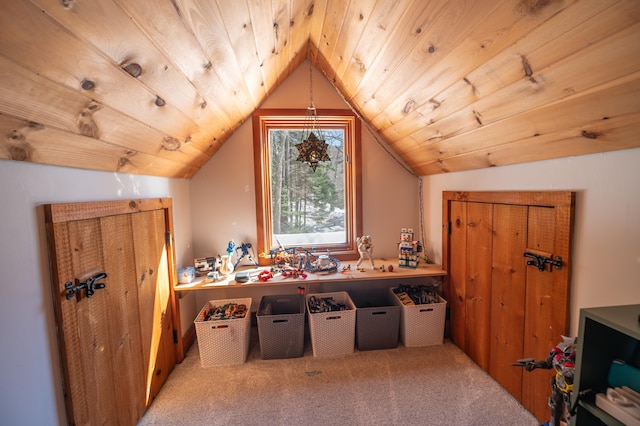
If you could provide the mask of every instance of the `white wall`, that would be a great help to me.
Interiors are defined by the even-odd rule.
[[[59,366],[59,358],[54,326],[54,318],[48,255],[42,205],[52,203],[169,197],[173,198],[176,257],[179,262],[192,258],[189,180],[182,180],[89,171],[0,160],[0,242],[0,279],[2,290],[0,301],[0,339],[3,346],[0,365],[0,423],[10,425],[45,425],[66,424]]]
[[[570,330],[573,336],[578,333],[579,308],[614,305],[640,304],[640,148],[622,151],[537,162],[533,163],[424,177],[425,211],[425,222],[428,228],[428,249],[434,252],[438,264],[442,258],[442,190],[462,191],[535,190],[571,190],[577,192],[576,200],[570,309]]]
[[[224,254],[229,240],[249,242],[255,246],[257,241],[252,127],[250,118],[232,136],[214,156],[191,180],[191,192],[194,253],[197,257]],[[417,230],[419,225],[418,202],[418,178],[409,173],[381,147],[363,125],[362,138],[362,163],[363,233],[372,235],[375,256],[396,258],[400,228],[411,227]],[[309,104],[309,61],[304,61],[263,104],[260,108],[306,108]],[[348,109],[348,106],[322,74],[313,68],[313,98],[317,108]],[[199,291],[197,305],[202,305],[215,295]]]

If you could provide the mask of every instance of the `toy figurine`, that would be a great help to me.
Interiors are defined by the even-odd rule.
[[[253,265],[257,268],[258,264],[254,258],[254,254],[252,244],[243,242],[240,246],[235,248],[236,252],[236,262],[233,269],[237,268],[240,263],[245,256],[249,258],[247,259],[254,264]],[[251,250],[251,253],[248,251]]]
[[[536,361],[532,358],[518,360],[513,366],[522,366],[529,372],[538,368],[549,369],[555,369],[555,374],[550,381],[552,392],[548,402],[551,410],[551,417],[549,422],[544,424],[552,426],[569,425],[571,413],[570,414],[571,394],[573,388],[573,384],[575,368],[576,344],[576,338],[562,336],[563,341],[553,348],[551,350],[547,358],[543,361]]]
[[[360,255],[359,259],[356,264],[357,269],[361,263],[364,259],[365,255],[369,260],[373,271],[375,269],[374,262],[372,255],[373,250],[373,246],[370,235],[366,235],[368,236],[364,236],[356,238],[357,246]]]
[[[423,250],[419,241],[414,241],[413,239],[414,233],[412,228],[401,228],[400,241],[398,244],[399,250],[399,267],[417,268],[419,261],[419,257],[418,253]]]
[[[228,254],[221,256],[221,264],[220,271],[223,275],[227,275],[234,271],[235,267],[231,259],[235,246],[235,242],[233,240],[229,240],[226,252]]]
[[[228,241],[227,254],[229,257],[230,258],[233,253],[235,246],[235,241],[233,240]]]

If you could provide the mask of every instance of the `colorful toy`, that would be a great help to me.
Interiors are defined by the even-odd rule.
[[[402,228],[400,233],[399,252],[399,266],[404,267],[417,268],[419,261],[419,254],[422,250],[422,247],[419,241],[413,241],[414,233],[412,228]]]
[[[266,282],[274,276],[272,272],[268,270],[265,269],[258,274],[258,279],[263,282]]]
[[[366,256],[369,260],[371,265],[372,270],[375,269],[374,262],[372,255],[373,249],[373,245],[370,235],[359,237],[356,238],[357,246],[360,255],[359,259],[356,264],[357,269]]]
[[[270,259],[272,272],[277,273],[293,269],[315,273],[322,273],[337,272],[341,262],[336,258],[332,257],[328,251],[326,254],[318,254],[301,247],[292,247],[286,248],[279,243],[278,247],[272,248],[269,254],[260,255]]]
[[[232,240],[230,240],[227,247],[226,254],[221,256],[221,260],[220,273],[224,275],[227,275],[234,271],[235,268],[233,262],[231,261],[231,257],[233,253],[235,246],[235,242]]]
[[[522,359],[511,365],[524,367],[529,372],[539,368],[546,369],[555,369],[555,374],[550,381],[552,391],[548,401],[551,412],[551,419],[544,425],[556,426],[569,424],[571,415],[570,409],[571,399],[571,393],[573,389],[573,382],[575,370],[576,342],[576,338],[562,336],[563,341],[556,346],[552,348],[547,358],[541,361],[536,361],[532,358]]]
[[[307,279],[307,274],[303,271],[305,270],[293,269],[289,269],[291,270],[286,270],[282,272],[282,276],[286,278],[289,277]]]
[[[248,257],[248,260],[253,263],[256,268],[259,266],[255,258],[255,254],[253,250],[253,246],[249,243],[243,242],[240,246],[235,248],[236,254],[236,261],[234,265],[234,270],[238,266],[244,257]],[[233,242],[231,240],[230,244]],[[251,250],[251,253],[248,251]]]
[[[214,272],[219,273],[222,262],[221,257],[219,254],[217,257],[195,258],[194,261],[196,276],[208,276],[208,274]]]
[[[235,243],[234,240],[230,240],[228,243],[227,251],[227,255],[230,257],[231,256],[233,252],[235,247]]]

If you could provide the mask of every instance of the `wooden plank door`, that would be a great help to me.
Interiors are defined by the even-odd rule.
[[[447,218],[444,223],[448,231],[447,239],[449,251],[443,253],[443,257],[449,254],[446,270],[448,271],[447,284],[443,290],[450,312],[450,339],[466,353],[466,327],[467,319],[466,315],[467,245],[467,203],[460,201],[450,201]]]
[[[164,211],[156,210],[132,215],[134,246],[142,248],[136,251],[135,269],[138,282],[140,327],[143,345],[142,349],[146,367],[145,402],[148,403],[159,391],[175,363],[175,355],[170,300],[169,268],[167,267],[168,255],[166,244],[166,232]]]
[[[526,317],[524,333],[524,356],[542,360],[546,359],[551,349],[561,341],[561,335],[568,334],[570,262],[570,243],[572,239],[572,222],[567,206],[548,207],[533,206],[529,208],[528,224],[527,251],[542,254],[548,257],[560,256],[563,260],[561,269],[547,266],[543,272],[534,266],[527,266],[526,271]],[[523,405],[539,418],[542,414],[549,415],[547,397],[551,394],[549,381],[554,373],[553,370],[538,370],[523,375],[522,398]]]
[[[175,316],[171,308],[173,257],[170,246],[166,244],[168,231],[172,225],[167,226],[166,204],[170,205],[170,200],[141,201],[134,202],[83,203],[46,205],[45,212],[52,265],[52,279],[67,418],[70,424],[108,424],[135,425],[160,388],[181,353],[175,350],[173,334]],[[97,289],[90,297],[84,288],[69,298],[67,284],[75,285],[103,271],[108,276],[101,281],[106,287]]]
[[[444,292],[449,301],[451,339],[515,397],[542,422],[548,420],[550,412],[546,401],[551,392],[549,381],[554,372],[547,370],[538,370],[528,373],[510,364],[521,358],[530,357],[543,361],[568,329],[568,309],[571,262],[571,249],[575,193],[562,191],[554,192],[447,192],[443,193],[443,266],[449,273]],[[524,252],[533,252],[552,258],[559,255],[562,259],[562,269],[548,267],[543,271],[528,265]]]
[[[494,211],[491,290],[491,298],[490,365],[487,372],[517,399],[521,401],[523,372],[522,368],[515,368],[509,365],[523,357],[525,310],[526,265],[522,258],[526,248],[528,207],[519,205],[496,204],[492,206]]]
[[[483,203],[467,203],[467,238],[466,257],[467,261],[465,299],[465,305],[466,317],[465,330],[466,354],[485,370],[489,370],[490,350],[491,288],[492,226],[493,220],[492,204]]]

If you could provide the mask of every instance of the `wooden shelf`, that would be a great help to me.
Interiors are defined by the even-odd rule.
[[[375,259],[376,270],[371,270],[368,260],[364,271],[357,270],[355,266],[356,261],[342,262],[339,271],[332,273],[307,273],[307,279],[286,277],[278,275],[266,282],[258,280],[257,276],[261,271],[270,269],[267,267],[256,268],[239,266],[238,271],[248,271],[253,278],[248,282],[238,284],[235,280],[235,272],[218,281],[209,281],[203,277],[198,277],[194,282],[187,284],[181,284],[174,287],[174,291],[189,291],[222,288],[239,288],[296,285],[302,285],[306,282],[320,283],[325,282],[335,282],[384,280],[429,277],[444,277],[447,273],[440,265],[428,264],[421,264],[416,268],[397,267],[397,259]],[[383,265],[387,268],[389,264],[393,265],[393,272],[383,271],[377,268]],[[351,271],[341,272],[342,267],[351,265]]]

